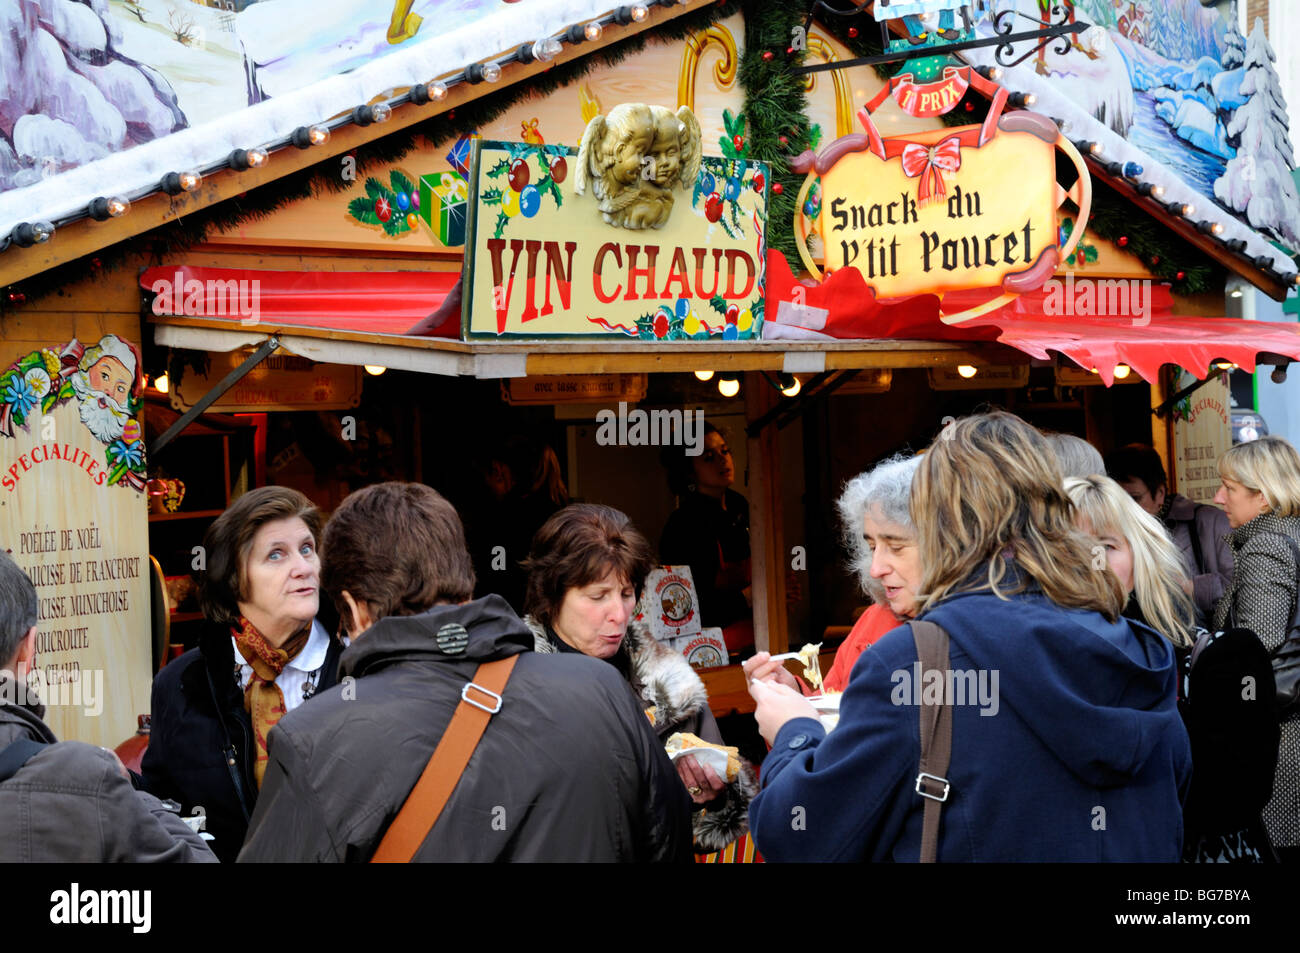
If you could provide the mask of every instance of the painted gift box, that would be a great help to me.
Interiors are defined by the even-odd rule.
[[[464,178],[469,178],[469,167],[471,152],[471,145],[474,139],[481,139],[480,135],[475,134],[460,137],[453,145],[445,157],[450,165]]]
[[[468,202],[468,188],[465,179],[456,172],[444,172],[421,176],[419,181],[420,195],[420,215],[447,248],[465,245]]]
[[[656,639],[662,641],[700,634],[702,629],[695,587],[689,566],[670,566],[653,569],[646,579],[634,619],[647,626]]]

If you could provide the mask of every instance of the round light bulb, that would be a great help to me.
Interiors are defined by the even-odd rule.
[[[439,80],[428,84],[428,93],[431,100],[438,102],[445,100],[448,94],[448,88],[446,84]]]
[[[1184,203],[1182,213],[1184,217],[1189,217],[1195,213],[1197,207],[1192,203]]]
[[[120,197],[113,197],[108,200],[107,207],[107,211],[110,217],[120,217],[126,214],[130,208],[130,202]]]
[[[977,369],[975,366],[963,364],[964,365],[958,365],[957,371],[961,377],[969,379],[977,375]]]
[[[323,125],[312,125],[308,131],[308,139],[311,145],[321,145],[327,142],[330,137],[330,132],[329,128]]]
[[[170,382],[167,374],[163,374],[154,379],[153,386],[159,393],[165,394],[169,392]]]
[[[1221,235],[1224,230],[1224,226],[1218,222],[1214,222],[1211,226],[1211,232],[1215,235]]]
[[[718,381],[718,389],[722,396],[729,398],[734,397],[739,393],[740,388],[740,384],[739,380],[731,380],[723,379]]]
[[[1032,107],[1037,103],[1037,98],[1035,94],[1030,93],[1023,96],[1022,101],[1025,107]]]
[[[482,76],[483,80],[489,83],[496,83],[501,77],[501,68],[499,64],[495,62],[490,62],[482,65]]]
[[[268,153],[265,149],[259,148],[247,150],[247,160],[249,168],[257,168],[265,165],[269,157]]]
[[[552,60],[562,52],[562,43],[557,37],[547,37],[534,42],[532,49],[534,59],[544,62]]]
[[[391,106],[384,102],[380,102],[371,106],[372,121],[376,123],[382,123],[387,121],[391,118],[392,112]]]
[[[642,22],[648,17],[648,8],[643,4],[634,4],[631,8],[631,17],[634,22]]]
[[[1232,362],[1226,361],[1219,361],[1214,364],[1214,366],[1217,370],[1228,371],[1237,369],[1238,365]]]
[[[1117,364],[1114,369],[1113,375],[1115,379],[1124,379],[1128,377],[1132,369],[1127,364]]]
[[[603,35],[603,26],[597,21],[591,21],[584,28],[584,33],[588,41],[596,41]]]
[[[370,374],[374,376],[382,375],[387,369],[385,366],[373,365],[364,365],[364,369]]]
[[[795,377],[792,384],[785,388],[782,388],[782,394],[788,397],[793,397],[798,395],[801,390],[801,383],[797,377]]]
[[[703,370],[694,372],[695,377],[700,381],[705,382],[709,381],[714,375],[714,371],[710,370]]]
[[[190,171],[179,174],[179,184],[181,189],[186,192],[193,192],[198,188],[202,181],[202,177],[198,172]]]

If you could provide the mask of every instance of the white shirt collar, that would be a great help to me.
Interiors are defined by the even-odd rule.
[[[291,668],[304,673],[310,673],[322,667],[328,654],[329,644],[329,635],[318,620],[313,620],[311,631],[307,642],[297,656],[288,662],[285,667],[286,670]],[[242,668],[251,669],[240,654],[235,640],[232,635],[232,645],[235,649],[235,658]]]

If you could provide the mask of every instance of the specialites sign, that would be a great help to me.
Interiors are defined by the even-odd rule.
[[[0,346],[0,545],[29,576],[37,593],[37,630],[34,663],[25,683],[47,708],[46,721],[60,738],[113,747],[134,733],[137,715],[148,712],[151,656],[145,451],[140,420],[141,384],[139,352],[129,335],[132,321],[108,330],[99,320],[38,328],[15,322]]]
[[[768,170],[762,162],[702,156],[698,125],[689,110],[626,104],[590,120],[580,150],[543,143],[476,141],[471,161],[464,325],[468,337],[611,336],[649,341],[757,339],[762,326]]]
[[[945,78],[949,84],[960,82],[986,89],[994,99],[985,123],[882,139],[869,114],[891,87],[858,114],[867,132],[841,137],[818,154],[806,152],[792,164],[807,175],[797,203],[795,230],[805,266],[818,277],[843,268],[856,268],[879,299],[987,288],[991,296],[979,306],[945,310],[944,320],[951,323],[988,311],[1044,284],[1082,236],[1090,205],[1091,182],[1081,156],[1050,119],[1030,112],[1002,113],[1008,92],[967,69]],[[1079,207],[1078,224],[1062,248],[1055,211],[1068,197]],[[1056,152],[1059,148],[1074,162],[1079,178],[1068,191],[1056,182]],[[920,92],[905,84],[891,91],[916,98],[919,109],[926,96],[936,97],[933,112],[945,112],[954,102],[942,92]]]

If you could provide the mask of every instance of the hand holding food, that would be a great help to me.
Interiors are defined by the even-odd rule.
[[[717,798],[729,783],[738,777],[740,762],[737,748],[712,744],[691,733],[674,733],[667,741],[665,747],[692,799],[698,805],[706,804]]]
[[[813,644],[808,642],[798,651],[798,656],[804,666],[803,676],[815,690],[821,690],[823,683],[823,679],[820,667],[820,656],[821,643]]]
[[[770,744],[785,723],[795,718],[818,718],[818,711],[799,694],[785,686],[766,681],[750,681],[748,690],[757,703],[754,714],[762,737]]]
[[[780,658],[771,656],[766,652],[760,652],[743,663],[742,668],[748,680],[773,681],[791,688],[797,691],[801,690],[797,680],[784,666]]]

